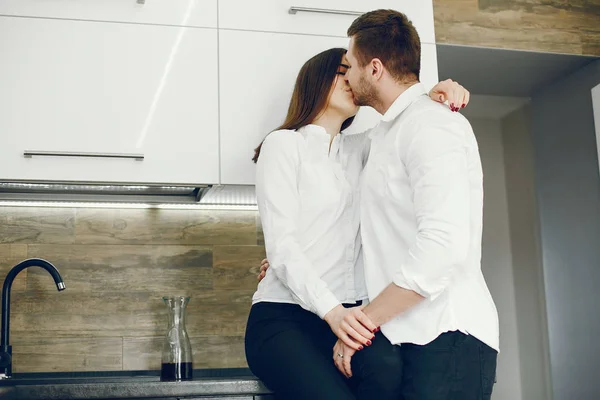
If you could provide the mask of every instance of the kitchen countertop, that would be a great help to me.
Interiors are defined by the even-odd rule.
[[[247,369],[235,368],[233,369],[204,369],[194,370],[194,379],[190,381],[174,382],[160,382],[160,371],[128,371],[72,373],[26,373],[16,374],[9,380],[0,380],[0,398],[8,400],[31,400],[38,399],[53,400],[102,399],[229,399],[249,400],[270,399],[270,391]]]

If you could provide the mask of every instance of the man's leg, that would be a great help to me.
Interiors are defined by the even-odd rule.
[[[404,400],[490,400],[495,377],[497,352],[474,337],[456,331],[444,333],[427,345],[403,344],[401,348],[404,363],[402,395]]]
[[[372,341],[372,345],[364,348],[364,349],[355,353],[351,361],[351,365],[353,377],[352,379],[357,399],[362,400],[399,400],[401,396],[402,373],[403,369],[402,356],[399,346],[392,345],[386,337],[379,331]]]

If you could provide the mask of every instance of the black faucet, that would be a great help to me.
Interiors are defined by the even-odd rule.
[[[2,293],[2,316],[0,338],[0,380],[12,377],[12,348],[9,344],[10,305],[10,292],[12,284],[16,276],[24,269],[33,266],[41,267],[50,273],[56,284],[58,291],[65,290],[65,285],[61,276],[56,268],[50,263],[41,259],[28,259],[18,264],[11,269],[7,275],[4,281]]]

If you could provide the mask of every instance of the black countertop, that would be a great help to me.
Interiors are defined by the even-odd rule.
[[[194,370],[194,379],[190,381],[174,382],[160,382],[160,371],[131,371],[68,373],[30,373],[14,374],[13,378],[0,381],[0,398],[8,400],[27,400],[42,399],[53,400],[98,399],[170,399],[201,398],[206,395],[212,398],[258,399],[271,393],[248,369],[204,369]]]

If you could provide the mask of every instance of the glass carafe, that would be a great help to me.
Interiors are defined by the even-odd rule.
[[[186,330],[185,321],[186,307],[190,299],[189,297],[162,297],[168,309],[168,330],[163,344],[162,355],[161,381],[172,381],[191,380],[193,372],[192,351],[190,341]]]

